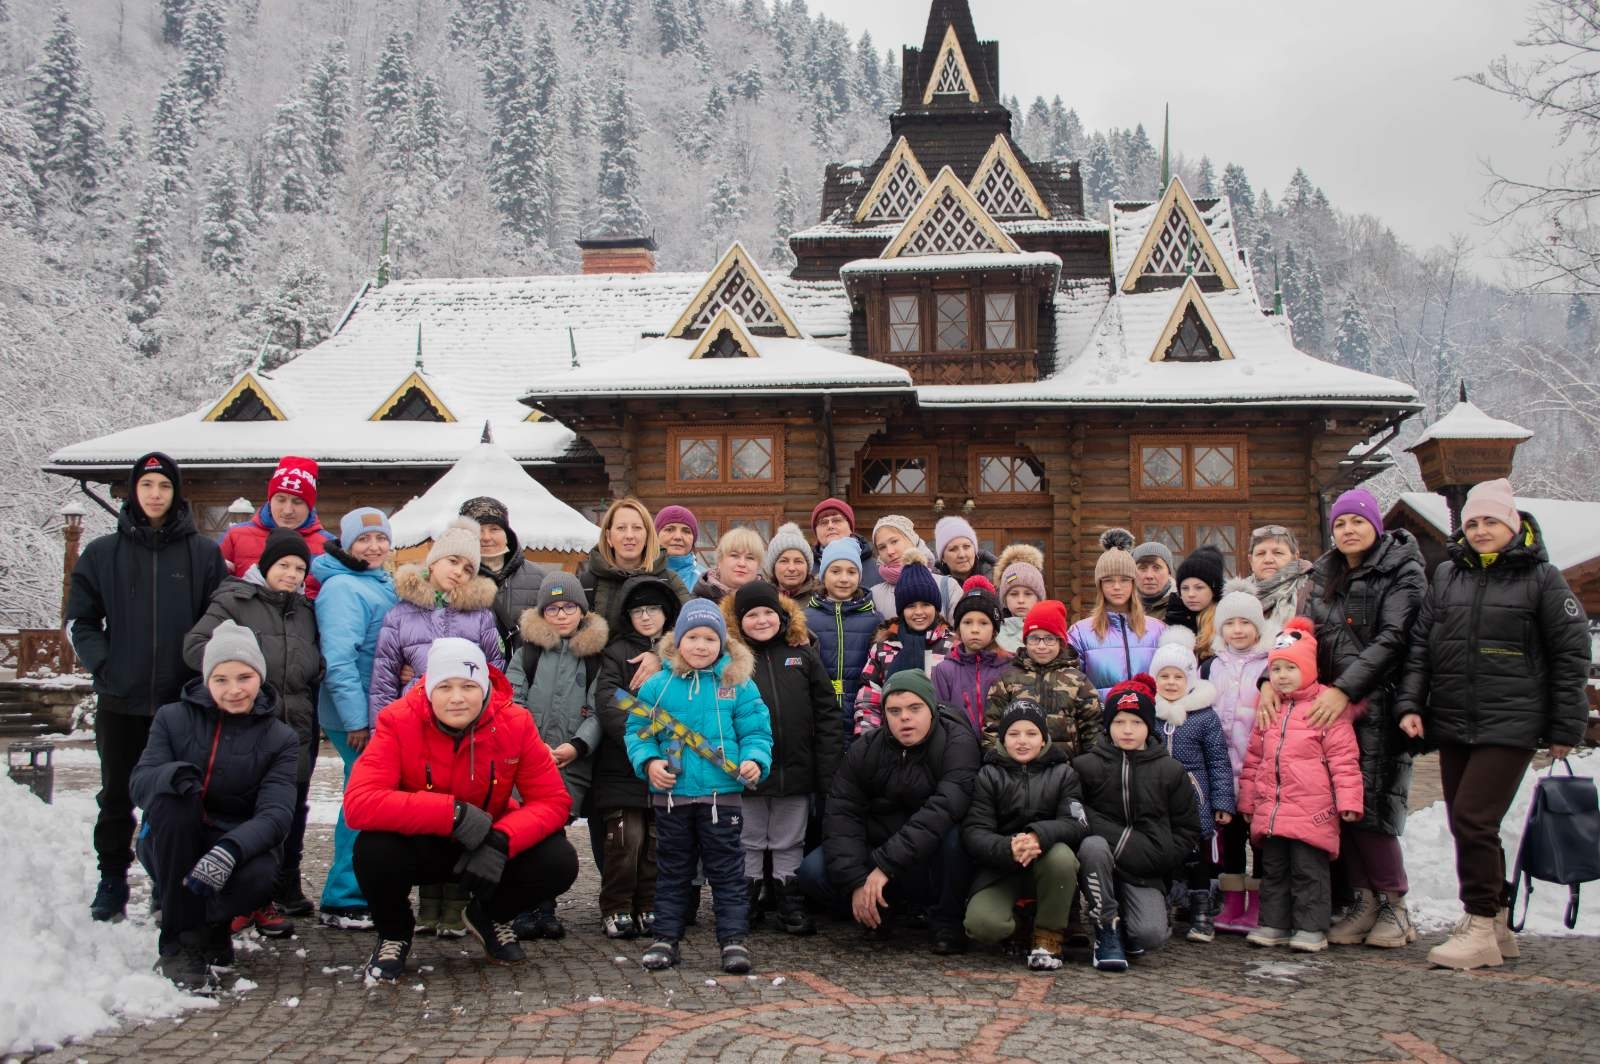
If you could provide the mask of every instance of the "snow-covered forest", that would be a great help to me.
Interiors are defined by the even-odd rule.
[[[786,265],[785,235],[813,221],[825,162],[876,156],[899,96],[898,47],[809,12],[803,0],[69,0],[0,0],[0,398],[19,474],[0,502],[0,559],[7,624],[51,623],[59,594],[59,509],[73,487],[36,469],[57,445],[192,409],[258,356],[275,365],[321,339],[361,280],[373,276],[498,275],[572,271],[579,233],[640,228],[655,234],[662,269],[704,269],[736,237],[775,267]],[[1282,190],[1252,184],[1248,159],[1214,159],[1178,132],[1173,167],[1197,194],[1229,194],[1263,292],[1281,289],[1301,348],[1415,384],[1430,409],[1400,443],[1450,403],[1463,376],[1482,406],[1540,431],[1519,462],[1519,488],[1527,494],[1600,497],[1600,417],[1570,381],[1592,380],[1593,319],[1584,298],[1525,293],[1485,281],[1469,269],[1465,247],[1407,248],[1381,219],[1344,213],[1302,171]],[[1159,182],[1160,115],[1133,129],[1092,130],[1060,99],[1011,102],[1018,140],[1032,156],[1079,159],[1094,215],[1110,197],[1154,196]],[[1426,182],[1425,173],[1383,178]]]

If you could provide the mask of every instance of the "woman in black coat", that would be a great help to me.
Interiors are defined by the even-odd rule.
[[[1299,612],[1316,624],[1319,681],[1327,687],[1312,709],[1312,722],[1326,727],[1356,703],[1365,702],[1365,710],[1352,720],[1359,744],[1365,811],[1360,822],[1341,824],[1341,860],[1345,878],[1354,895],[1348,912],[1329,929],[1330,943],[1398,949],[1416,938],[1403,902],[1409,888],[1399,838],[1404,829],[1413,767],[1409,739],[1399,731],[1395,700],[1407,649],[1407,639],[1426,587],[1426,574],[1415,538],[1405,530],[1385,531],[1377,500],[1362,488],[1341,494],[1329,512],[1335,547],[1315,562]]]
[[[162,707],[154,718],[149,741],[131,776],[131,795],[145,815],[137,852],[157,889],[161,919],[157,970],[182,989],[204,992],[216,987],[210,966],[231,964],[230,920],[264,908],[272,894],[295,803],[298,741],[294,731],[279,718],[277,693],[263,681],[267,666],[253,634],[230,620],[216,627],[204,654],[203,677],[187,684],[179,701]]]
[[[1547,553],[1536,519],[1517,510],[1510,483],[1502,479],[1475,486],[1462,512],[1463,529],[1450,544],[1451,558],[1437,568],[1410,636],[1408,661],[1398,706],[1402,729],[1438,747],[1444,796],[1456,849],[1456,864],[1465,916],[1448,941],[1429,952],[1432,964],[1463,969],[1497,965],[1519,953],[1506,921],[1506,866],[1499,828],[1536,749],[1547,745],[1553,758],[1564,758],[1582,738],[1588,714],[1585,687],[1591,651],[1585,612]]]

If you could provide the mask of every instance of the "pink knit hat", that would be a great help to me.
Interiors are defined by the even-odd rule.
[[[1514,531],[1520,529],[1522,521],[1509,480],[1502,478],[1477,484],[1469,491],[1461,516],[1463,526],[1472,518],[1493,518]]]
[[[1289,620],[1284,629],[1278,636],[1268,655],[1268,663],[1278,660],[1288,660],[1300,669],[1303,687],[1318,682],[1317,647],[1314,624],[1308,618],[1297,616]]]

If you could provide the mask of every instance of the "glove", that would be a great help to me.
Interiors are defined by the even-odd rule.
[[[218,843],[203,855],[196,863],[183,881],[184,886],[193,893],[202,897],[208,897],[221,891],[234,871],[236,857],[227,845]]]
[[[172,793],[180,797],[188,797],[199,794],[203,787],[203,778],[198,767],[190,763],[182,763],[175,768],[170,778],[170,784]]]
[[[501,880],[508,858],[509,838],[500,830],[491,830],[482,844],[474,849],[463,854],[454,867],[454,874],[458,876],[462,886],[473,895],[492,893]]]
[[[465,850],[472,851],[482,845],[493,826],[492,818],[481,808],[456,799],[454,818],[451,834],[453,839],[462,845]]]

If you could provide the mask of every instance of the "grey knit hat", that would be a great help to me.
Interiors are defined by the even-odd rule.
[[[808,576],[813,574],[811,568],[815,558],[809,544],[797,523],[789,522],[779,528],[768,545],[763,566],[763,574],[769,579],[773,578],[775,563],[784,552],[791,550],[798,551],[806,561],[808,568]]]
[[[223,620],[213,631],[203,653],[202,674],[207,680],[217,667],[227,662],[237,662],[247,665],[256,671],[265,682],[267,671],[266,662],[254,632],[230,620]]]
[[[1175,569],[1175,561],[1172,552],[1165,544],[1155,541],[1147,541],[1137,545],[1131,552],[1136,566],[1140,562],[1154,558],[1158,558],[1165,563],[1170,575]]]
[[[546,574],[541,583],[536,607],[541,614],[547,607],[560,602],[572,602],[577,604],[583,612],[588,613],[589,607],[587,597],[580,581],[575,575],[562,569],[558,569]]]

